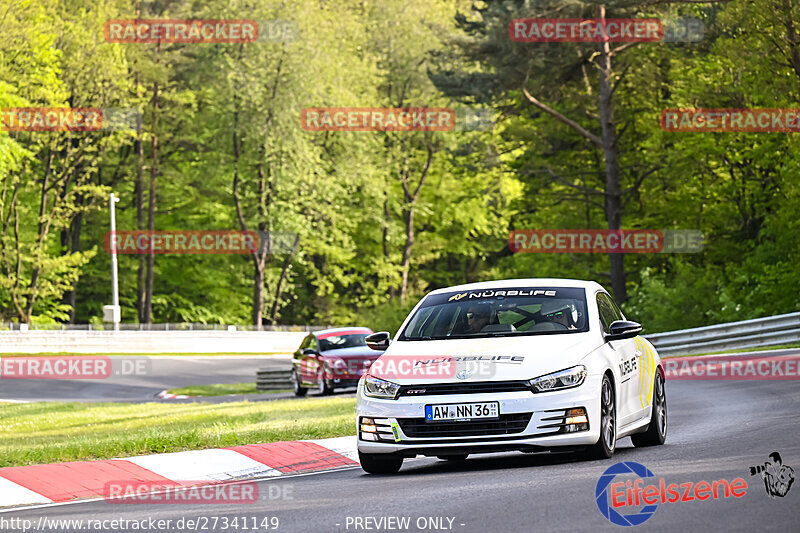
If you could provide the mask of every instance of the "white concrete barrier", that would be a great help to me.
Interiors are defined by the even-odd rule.
[[[135,331],[49,331],[29,330],[27,331],[0,331],[0,356],[4,353],[134,353],[138,354],[157,353],[249,353],[294,352],[308,332],[261,331]]]

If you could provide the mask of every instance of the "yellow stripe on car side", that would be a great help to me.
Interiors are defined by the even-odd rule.
[[[655,357],[648,345],[645,343],[647,349],[648,359],[648,371],[646,376],[647,382],[647,390],[646,399],[647,405],[651,405],[654,379],[650,379],[650,375],[654,376],[654,371]]]
[[[639,370],[639,378],[640,398],[640,402],[644,410],[644,399],[643,401],[644,393],[644,383],[645,385],[644,376],[645,374],[642,367],[644,364],[644,358],[640,358],[641,363]],[[634,338],[637,344],[637,348],[644,356],[645,351],[640,337],[638,336]]]

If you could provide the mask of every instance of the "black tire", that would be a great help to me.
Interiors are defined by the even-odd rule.
[[[297,374],[296,369],[293,369],[291,375],[291,379],[295,396],[302,397],[306,396],[308,389],[300,385],[299,377]]]
[[[403,457],[386,454],[375,454],[363,453],[359,451],[358,453],[361,466],[364,471],[371,474],[392,474],[396,473],[401,469],[403,461]]]
[[[454,462],[458,462],[466,460],[469,454],[458,454],[454,455],[441,455],[436,457],[441,460]]]
[[[597,443],[587,450],[585,456],[590,459],[607,459],[613,456],[616,445],[616,407],[614,389],[608,375],[604,375],[600,395],[601,411],[600,436]]]
[[[328,380],[324,379],[324,369],[320,369],[317,378],[318,384],[317,391],[321,396],[329,395],[334,391]]]
[[[667,427],[667,409],[664,379],[659,371],[656,372],[652,401],[653,407],[650,422],[645,432],[632,435],[631,439],[635,447],[645,447],[650,446],[663,445],[666,439]]]

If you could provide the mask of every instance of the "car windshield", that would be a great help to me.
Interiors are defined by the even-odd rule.
[[[522,287],[445,293],[428,296],[412,317],[398,340],[426,340],[548,334],[568,334],[588,331],[585,291],[581,288]]]
[[[356,347],[362,346],[366,346],[365,338],[370,333],[363,333],[361,334],[349,334],[328,336],[319,340],[319,347],[320,351],[335,350],[335,349]]]

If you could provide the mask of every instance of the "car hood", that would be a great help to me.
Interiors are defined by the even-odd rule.
[[[382,352],[373,350],[367,346],[358,346],[354,347],[344,348],[322,351],[321,355],[325,357],[336,357],[347,360],[348,359],[376,359],[381,356]]]
[[[526,380],[577,365],[588,354],[599,347],[603,342],[589,332],[554,335],[535,335],[508,337],[393,342],[371,369],[371,375],[402,384],[413,384],[515,380]]]

